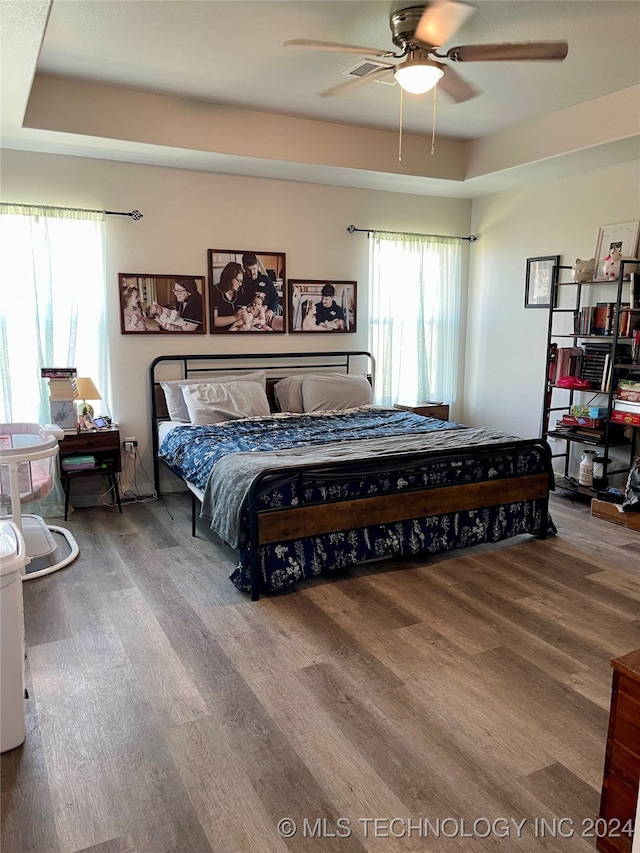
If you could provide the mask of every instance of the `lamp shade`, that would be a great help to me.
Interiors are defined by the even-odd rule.
[[[74,387],[77,403],[77,419],[79,424],[87,418],[91,421],[94,415],[94,411],[93,406],[86,400],[102,400],[101,396],[91,378],[87,377],[79,377],[75,379]]]
[[[413,94],[422,94],[433,88],[442,77],[444,72],[440,64],[427,59],[415,59],[411,58],[398,65],[394,72],[394,77],[402,88],[406,91]]]
[[[83,400],[101,400],[102,398],[100,393],[97,389],[91,378],[87,377],[79,377],[75,379],[75,388],[76,398]]]

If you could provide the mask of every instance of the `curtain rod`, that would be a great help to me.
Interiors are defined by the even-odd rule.
[[[109,215],[117,215],[128,216],[136,221],[143,218],[143,214],[138,210],[134,210],[130,212],[125,212],[105,210],[90,209],[34,204],[26,204],[18,202],[3,202],[3,204],[22,207],[31,207],[43,210],[59,211],[82,212]]]
[[[460,237],[452,235],[441,235],[405,232],[393,232],[395,231],[384,232],[374,229],[360,229],[353,225],[347,227],[347,232],[352,233],[358,232],[370,234],[381,233],[387,233],[397,235],[407,234],[405,236],[428,237],[447,237],[453,239],[458,239],[475,243],[479,238],[474,234],[466,237]]]

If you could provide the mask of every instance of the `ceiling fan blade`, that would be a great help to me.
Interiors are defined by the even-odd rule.
[[[438,89],[443,90],[455,103],[460,103],[472,99],[481,93],[469,83],[451,67],[447,67],[442,78],[438,84]]]
[[[470,61],[535,60],[562,60],[568,55],[568,42],[559,41],[557,42],[531,42],[507,44],[485,44],[454,47],[447,51],[446,58],[455,62]]]
[[[299,47],[307,49],[322,51],[357,54],[382,57],[390,56],[394,56],[393,52],[391,51],[368,47],[342,44],[312,40],[304,39],[293,39],[285,42],[283,46],[295,47]]]
[[[381,78],[393,70],[396,66],[390,65],[388,67],[382,68],[372,72],[363,77],[355,77],[319,93],[320,97],[330,97],[343,94],[353,90],[367,83],[367,82]]]
[[[435,0],[429,3],[418,24],[415,31],[415,40],[430,46],[438,47],[448,41],[475,11],[474,7],[456,0]]]

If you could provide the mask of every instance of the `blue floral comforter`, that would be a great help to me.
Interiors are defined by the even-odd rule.
[[[176,474],[204,491],[201,515],[211,520],[211,527],[224,541],[240,550],[240,564],[230,578],[241,590],[250,590],[247,493],[252,483],[263,470],[296,467],[303,469],[331,462],[353,463],[354,476],[301,478],[286,472],[269,480],[258,496],[258,508],[278,508],[421,487],[454,484],[547,470],[542,454],[529,444],[516,455],[499,446],[519,440],[496,430],[472,428],[393,409],[366,408],[337,413],[320,413],[253,418],[209,426],[176,426],[161,443],[159,455]],[[303,579],[375,558],[431,553],[486,542],[493,542],[522,533],[556,532],[542,501],[490,508],[385,525],[377,525],[259,547],[262,592],[275,592]],[[371,477],[357,476],[359,460],[424,451],[434,454],[427,462]],[[494,453],[452,455],[453,448],[468,448],[483,445],[497,445]]]

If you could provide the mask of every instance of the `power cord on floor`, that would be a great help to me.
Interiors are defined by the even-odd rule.
[[[127,481],[133,484],[129,487],[121,491],[121,499],[122,503],[145,503],[157,500],[158,496],[152,481],[145,469],[136,445],[132,451],[128,452],[125,458],[124,469],[123,473],[127,473]],[[142,471],[153,490],[151,494],[141,494],[138,485],[138,468]],[[122,474],[118,474],[118,480],[120,484],[122,481]]]

